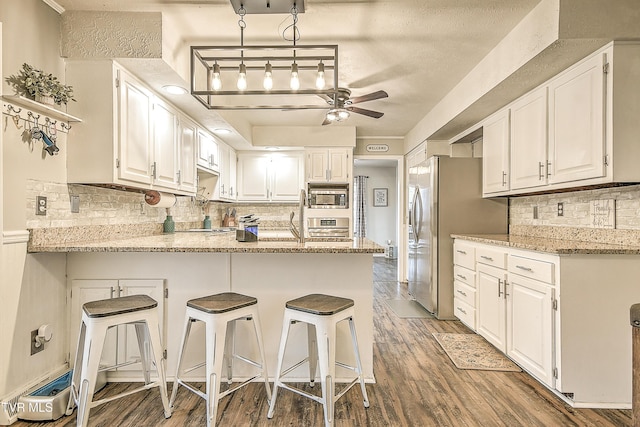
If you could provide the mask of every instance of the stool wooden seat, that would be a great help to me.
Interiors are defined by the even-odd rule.
[[[219,400],[261,376],[264,381],[268,400],[271,401],[271,390],[269,385],[257,302],[257,298],[230,292],[226,292],[190,300],[186,304],[185,326],[175,379],[169,406],[174,407],[178,387],[181,385],[205,400],[207,409],[206,420],[207,427],[215,425]],[[205,323],[205,348],[206,358],[203,363],[187,369],[181,368],[191,329],[191,325],[196,321],[201,321]],[[237,320],[252,320],[260,358],[258,362],[252,360],[235,352],[236,325]],[[222,371],[225,359],[226,364],[227,381],[230,385],[233,381],[233,359],[242,361],[259,369],[259,373],[235,386],[224,391],[220,391]],[[203,366],[206,368],[206,391],[203,393],[183,379],[183,375]]]
[[[311,294],[286,302],[278,356],[277,369],[274,383],[273,396],[269,407],[268,418],[273,418],[278,388],[284,388],[323,404],[325,426],[334,426],[334,403],[359,381],[365,408],[370,407],[364,381],[354,322],[354,300],[335,296],[320,294]],[[297,322],[303,322],[307,324],[308,350],[308,357],[286,369],[282,368],[290,326]],[[286,384],[282,380],[287,374],[307,362],[309,366],[310,386],[314,385],[316,374],[316,367],[319,363],[320,379],[322,387],[322,396],[320,397]],[[356,365],[356,367],[335,361],[336,347],[336,328],[338,323],[348,319]],[[336,395],[335,390],[335,369],[336,365],[356,372],[356,377]]]
[[[87,426],[90,409],[101,404],[141,391],[156,387],[159,388],[166,419],[171,416],[167,393],[157,308],[157,301],[146,295],[133,295],[84,303],[74,369],[72,374],[71,391],[66,413],[70,416],[76,405],[78,409],[76,426]],[[113,369],[112,367],[100,368],[99,364],[107,331],[111,327],[130,323],[135,326],[145,384],[137,389],[93,401],[98,371]],[[152,362],[155,366],[158,380],[151,383],[150,370]],[[147,346],[150,341],[151,347]]]

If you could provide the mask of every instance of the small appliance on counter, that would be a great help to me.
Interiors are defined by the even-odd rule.
[[[238,227],[236,230],[236,240],[240,242],[253,242],[258,240],[258,222],[259,218],[255,217],[254,218],[254,214],[248,214],[240,217],[238,221]]]

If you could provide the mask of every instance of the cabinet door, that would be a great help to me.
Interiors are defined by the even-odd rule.
[[[350,150],[344,149],[330,149],[328,153],[329,162],[329,181],[334,182],[343,182],[348,183],[350,178]]]
[[[219,166],[219,176],[215,188],[212,199],[217,200],[228,200],[229,184],[229,159],[228,155],[229,149],[226,144],[218,144]]]
[[[328,154],[326,149],[316,150],[306,150],[306,158],[307,182],[326,182],[328,179]]]
[[[82,307],[85,303],[98,300],[109,299],[118,295],[119,289],[117,280],[72,280],[71,287],[70,310],[70,337],[69,344],[71,357],[75,358],[82,315]],[[114,366],[117,362],[117,331],[115,327],[108,330],[106,336],[100,364],[103,366]]]
[[[178,136],[178,113],[166,104],[156,101],[153,105],[153,119],[154,129],[153,136],[154,144],[152,173],[154,186],[172,189],[178,189],[178,162],[179,156],[178,149],[179,145]]]
[[[119,157],[120,163],[118,171],[118,178],[151,185],[152,179],[151,174],[152,152],[152,122],[151,118],[152,102],[152,94],[140,86],[133,78],[119,69],[120,82],[119,99]]]
[[[288,154],[284,155],[273,155],[271,163],[271,169],[272,175],[270,193],[270,199],[273,201],[298,201],[300,196],[300,192],[304,185],[303,158],[301,154]]]
[[[504,293],[506,274],[503,270],[493,268],[488,266],[478,265],[476,282],[477,290],[477,304],[476,323],[477,333],[481,335],[489,342],[503,352],[506,352],[506,311]]]
[[[180,148],[179,155],[180,159],[179,182],[179,188],[184,191],[191,193],[197,193],[197,186],[196,182],[197,178],[196,161],[196,140],[197,128],[195,124],[182,116],[179,123],[179,130]]]
[[[545,384],[553,388],[553,308],[554,288],[543,283],[516,275],[510,273],[507,297],[507,355]]]
[[[160,334],[163,343],[168,342],[164,336],[164,327],[163,323],[164,315],[164,281],[161,279],[143,279],[141,280],[130,279],[126,280],[119,280],[120,292],[120,296],[139,295],[148,295],[158,302],[158,317],[160,328]],[[123,363],[135,361],[140,358],[140,354],[135,327],[132,325],[120,325],[118,333],[118,363]],[[119,371],[140,370],[140,364],[134,364],[118,368]],[[150,354],[151,348],[151,344],[148,336],[145,332],[145,350]]]
[[[238,156],[238,178],[237,182],[238,188],[238,200],[245,201],[265,201],[269,199],[269,191],[268,187],[269,183],[269,158],[261,154],[253,154],[247,153]]]
[[[493,194],[509,191],[509,135],[510,131],[509,124],[509,110],[507,109],[491,117],[483,126],[483,194]]]
[[[511,118],[510,167],[511,174],[510,189],[530,188],[547,184],[546,174],[547,160],[547,88],[543,87],[523,97],[511,107]]]
[[[237,196],[237,155],[235,150],[229,147],[229,154],[228,159],[229,169],[228,180],[229,184],[228,199],[231,200],[236,200]]]
[[[573,181],[605,176],[604,158],[605,82],[606,75],[603,68],[606,61],[605,53],[594,57],[552,81],[549,87],[549,156],[550,160],[549,175],[549,183],[555,183]]]
[[[212,136],[200,130],[198,132],[198,166],[217,172],[219,169],[218,145],[216,141]]]

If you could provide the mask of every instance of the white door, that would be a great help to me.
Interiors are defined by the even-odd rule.
[[[516,275],[510,273],[507,297],[507,355],[541,381],[549,386],[554,388],[553,365],[553,305],[554,289],[550,286],[543,283]]]
[[[210,170],[217,172],[219,170],[218,145],[215,139],[210,135],[200,130],[198,132],[198,157],[197,161],[198,165]]]
[[[119,289],[117,280],[72,280],[71,288],[70,309],[70,338],[69,342],[70,348],[71,362],[75,362],[75,357],[79,334],[82,315],[82,306],[88,302],[106,299],[110,299],[118,295]],[[110,328],[107,333],[101,359],[100,366],[114,366],[117,362],[117,332],[116,328]]]
[[[167,341],[164,335],[164,327],[163,323],[164,315],[164,280],[160,279],[143,279],[139,280],[131,279],[119,280],[119,284],[121,291],[119,296],[142,295],[148,295],[158,302],[157,310],[160,329],[160,334],[163,344]],[[124,363],[140,360],[140,354],[135,327],[132,325],[120,325],[118,335],[118,363]],[[119,371],[136,370],[140,370],[140,365],[135,364],[118,368]],[[151,345],[148,334],[145,334],[145,349],[150,356]]]
[[[178,150],[179,146],[178,133],[178,113],[164,103],[159,102],[155,102],[153,106],[153,116],[154,130],[153,134],[154,146],[153,166],[152,170],[154,187],[157,186],[169,189],[177,189],[179,185],[178,180],[178,165],[179,155]]]
[[[245,201],[264,201],[269,199],[269,158],[261,154],[243,154],[238,156],[238,199]]]
[[[328,153],[326,149],[318,149],[314,150],[306,150],[307,165],[306,163],[307,175],[307,182],[326,182],[328,179]]]
[[[329,180],[332,182],[341,182],[348,183],[350,178],[349,174],[350,150],[344,149],[330,149],[328,153],[329,159]]]
[[[270,199],[273,201],[298,201],[300,196],[300,192],[304,185],[303,158],[301,154],[288,154],[284,155],[275,155],[272,157],[271,166],[272,177],[271,182]]]
[[[151,174],[152,150],[152,123],[151,116],[152,94],[143,88],[127,74],[119,70],[120,81],[119,100],[119,152],[120,166],[118,170],[118,178],[146,184],[150,184],[152,180]]]
[[[218,144],[219,164],[219,175],[214,192],[213,199],[220,200],[227,200],[229,191],[229,147],[225,144]]]
[[[606,75],[603,68],[606,61],[605,53],[594,57],[551,82],[549,88],[549,156],[551,164],[549,170],[549,183],[566,182],[601,177],[605,174],[604,156],[605,86]]]
[[[506,313],[504,293],[506,273],[502,270],[491,267],[477,264],[477,292],[478,296],[477,305],[476,321],[477,333],[481,335],[489,342],[503,352],[506,352]]]
[[[509,190],[509,181],[510,177],[509,162],[509,135],[510,131],[509,122],[509,110],[507,109],[491,117],[483,126],[483,194],[489,194],[505,192]]]
[[[511,107],[511,116],[510,169],[511,175],[510,184],[511,190],[535,187],[547,184],[546,174],[547,160],[547,88],[543,87],[523,97]]]
[[[180,150],[179,154],[180,160],[179,181],[180,189],[187,192],[197,193],[196,146],[196,125],[192,122],[181,116],[179,124],[179,128]]]

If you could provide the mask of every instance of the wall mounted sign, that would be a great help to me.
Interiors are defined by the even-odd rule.
[[[605,200],[592,200],[590,203],[590,207],[591,227],[596,228],[602,228],[615,229],[615,199],[607,199]]]
[[[384,207],[388,206],[388,189],[386,188],[374,188],[373,191],[373,206],[376,207]]]
[[[389,151],[389,146],[386,144],[370,144],[366,146],[367,153],[368,152],[385,152]]]

